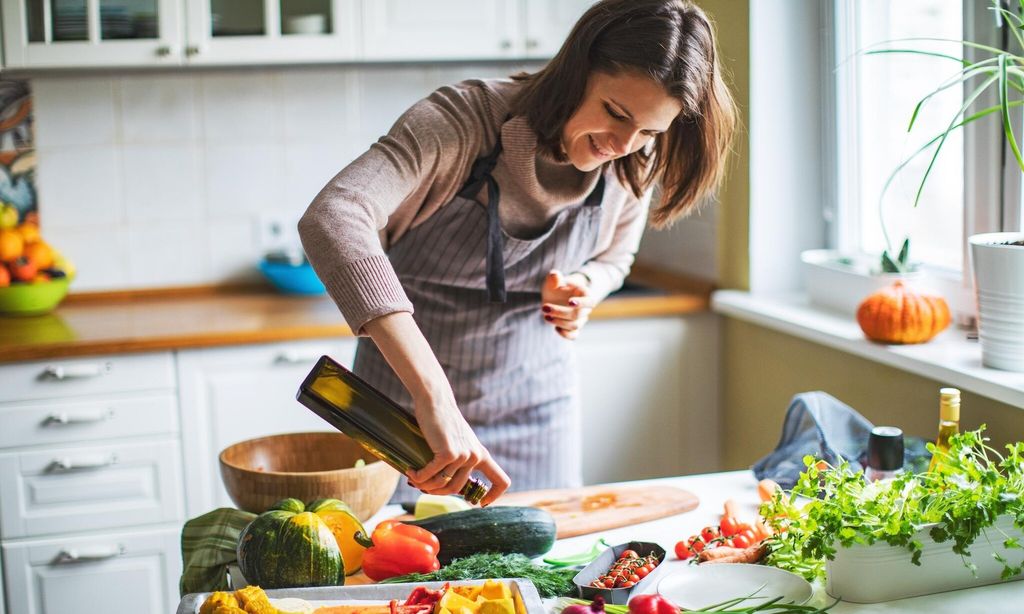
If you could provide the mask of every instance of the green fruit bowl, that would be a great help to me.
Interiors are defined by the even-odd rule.
[[[31,283],[15,282],[6,287],[0,288],[0,314],[22,316],[44,314],[53,310],[63,299],[67,293],[70,280],[66,278],[59,278],[47,281]]]

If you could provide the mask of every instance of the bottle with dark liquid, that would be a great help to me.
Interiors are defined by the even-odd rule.
[[[322,356],[301,385],[297,395],[297,400],[336,428],[357,441],[373,454],[403,474],[426,466],[434,455],[428,445],[414,416],[389,398],[327,356]],[[471,476],[460,492],[466,501],[476,505],[490,489],[481,481]]]

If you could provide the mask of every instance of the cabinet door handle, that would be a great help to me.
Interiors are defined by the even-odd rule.
[[[194,45],[190,45],[185,48],[185,55],[191,57],[197,55],[201,52],[200,47]]]
[[[284,350],[276,355],[274,359],[274,363],[279,364],[301,364],[315,362],[323,354],[319,352],[303,352],[296,350]]]
[[[118,458],[116,454],[111,454],[107,457],[98,459],[93,458],[85,459],[73,459],[69,457],[56,458],[52,460],[47,469],[48,472],[54,473],[67,472],[79,470],[89,470],[106,468],[117,464]]]
[[[119,545],[87,549],[62,549],[53,562],[58,565],[79,563],[96,562],[115,558],[126,553],[126,547]]]
[[[533,38],[529,38],[526,42],[526,47],[529,49],[534,49],[538,47],[539,47],[539,42],[537,39]]]
[[[63,381],[75,379],[88,379],[102,376],[112,371],[112,363],[100,363],[69,365],[58,365],[46,367],[38,378],[45,380],[50,380]]]
[[[54,426],[95,423],[109,420],[114,417],[114,409],[107,410],[91,414],[77,414],[71,415],[65,412],[55,413],[49,414],[40,424],[45,427]]]
[[[508,50],[512,48],[512,43],[509,39],[504,39],[500,41],[500,48],[503,50]]]
[[[156,48],[156,55],[160,57],[166,57],[170,55],[172,51],[170,46],[166,45],[162,45]]]

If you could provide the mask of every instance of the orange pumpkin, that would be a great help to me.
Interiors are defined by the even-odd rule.
[[[872,340],[893,344],[904,344],[923,343],[933,338],[950,324],[951,318],[948,306],[942,297],[920,293],[904,286],[900,280],[868,297],[860,304],[857,313],[857,321],[866,336]]]

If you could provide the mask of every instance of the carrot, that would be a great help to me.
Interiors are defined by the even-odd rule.
[[[758,484],[758,494],[762,502],[770,501],[773,497],[775,492],[782,488],[777,483],[770,479],[763,479]]]
[[[759,544],[741,549],[732,548],[727,550],[738,550],[738,552],[729,553],[725,556],[704,561],[702,561],[708,564],[747,563],[753,564],[761,560],[767,552],[767,547],[763,545]],[[719,550],[726,547],[720,547],[712,550]]]
[[[738,557],[745,549],[727,546],[718,546],[713,548],[706,548],[700,552],[698,557],[699,561],[704,562],[718,559]]]
[[[727,499],[724,504],[724,508],[723,517],[729,517],[740,518],[740,511],[738,508],[738,504],[732,499]]]
[[[754,530],[758,540],[762,540],[766,538],[770,537],[774,534],[770,528],[764,523],[762,519],[758,518],[754,524]]]

